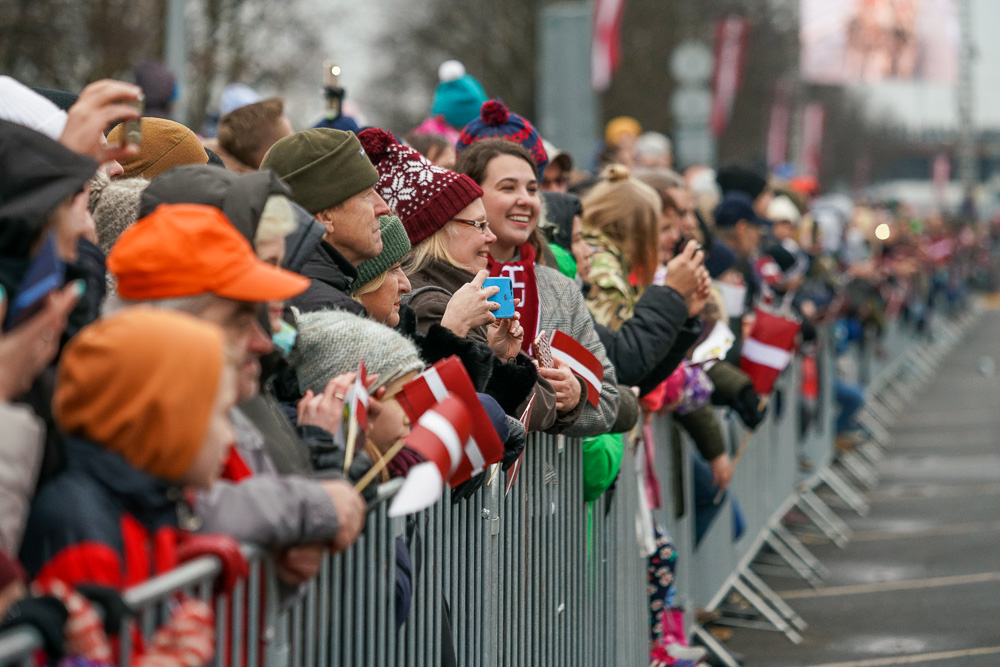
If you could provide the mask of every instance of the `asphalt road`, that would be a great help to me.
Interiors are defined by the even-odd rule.
[[[845,550],[828,543],[809,544],[810,550],[831,572],[818,590],[791,575],[764,577],[809,624],[800,646],[791,643],[778,633],[737,628],[727,647],[744,657],[746,667],[878,667],[889,665],[1000,667],[1000,375],[988,378],[976,368],[983,357],[995,357],[1000,368],[1000,312],[987,312],[961,345],[940,365],[936,379],[917,396],[891,434],[886,459],[879,464],[880,483],[869,495],[872,510],[865,518],[846,511],[837,511],[855,533]]]

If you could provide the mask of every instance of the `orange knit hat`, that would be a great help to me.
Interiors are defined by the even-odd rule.
[[[62,431],[92,440],[126,459],[131,465],[156,477],[175,482],[183,480],[201,447],[215,400],[225,359],[225,343],[221,328],[179,312],[134,307],[84,328],[67,344],[59,364],[52,413]]]

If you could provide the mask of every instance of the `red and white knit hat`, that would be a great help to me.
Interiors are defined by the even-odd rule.
[[[416,245],[440,229],[465,207],[483,195],[483,191],[470,177],[435,165],[415,150],[400,143],[392,134],[377,128],[370,128],[361,132],[358,137],[367,155],[378,171],[379,179],[375,187],[391,209],[400,217],[412,245]]]

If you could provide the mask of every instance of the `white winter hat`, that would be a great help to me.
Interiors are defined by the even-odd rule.
[[[782,195],[776,195],[769,204],[766,213],[766,217],[773,222],[790,222],[793,226],[798,225],[801,220],[801,214],[798,208],[789,197]]]
[[[0,76],[0,119],[20,124],[58,141],[63,132],[67,119],[67,113],[46,98],[23,84],[8,76]]]

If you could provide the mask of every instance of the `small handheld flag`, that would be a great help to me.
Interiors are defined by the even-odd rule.
[[[552,358],[561,360],[568,364],[572,372],[582,378],[588,387],[587,399],[594,407],[598,406],[603,381],[604,371],[603,365],[598,358],[579,342],[563,332],[555,330],[550,340]]]
[[[345,459],[344,472],[346,473],[352,464],[357,438],[358,428],[365,432],[368,427],[368,418],[369,396],[367,388],[367,372],[363,358],[359,363],[354,384],[348,392],[346,403],[348,407],[348,431],[345,449]]]
[[[795,339],[801,327],[801,322],[773,314],[757,308],[755,321],[749,337],[743,341],[741,356],[741,369],[749,375],[752,381],[754,390],[759,396],[767,396],[772,392],[775,382],[791,361]]]
[[[523,449],[514,464],[506,473],[506,483],[504,495],[506,497],[510,492],[519,475],[525,451]],[[535,397],[533,394],[519,420],[526,430],[527,430],[534,404]]]
[[[436,403],[442,400],[451,392],[464,402],[472,421],[471,434],[464,442],[463,450],[465,455],[450,483],[453,487],[466,481],[474,474],[481,472],[489,465],[501,460],[504,452],[503,445],[476,394],[475,389],[464,366],[457,356],[452,356],[438,362],[412,381],[404,386],[396,398],[412,422],[417,422],[422,414]]]
[[[463,401],[450,392],[443,400],[424,412],[405,440],[407,446],[426,460],[414,466],[408,471],[403,485],[397,493],[387,514],[392,517],[411,514],[431,506],[441,498],[443,485],[454,475],[463,458],[462,443],[468,439],[471,431],[471,419]]]

